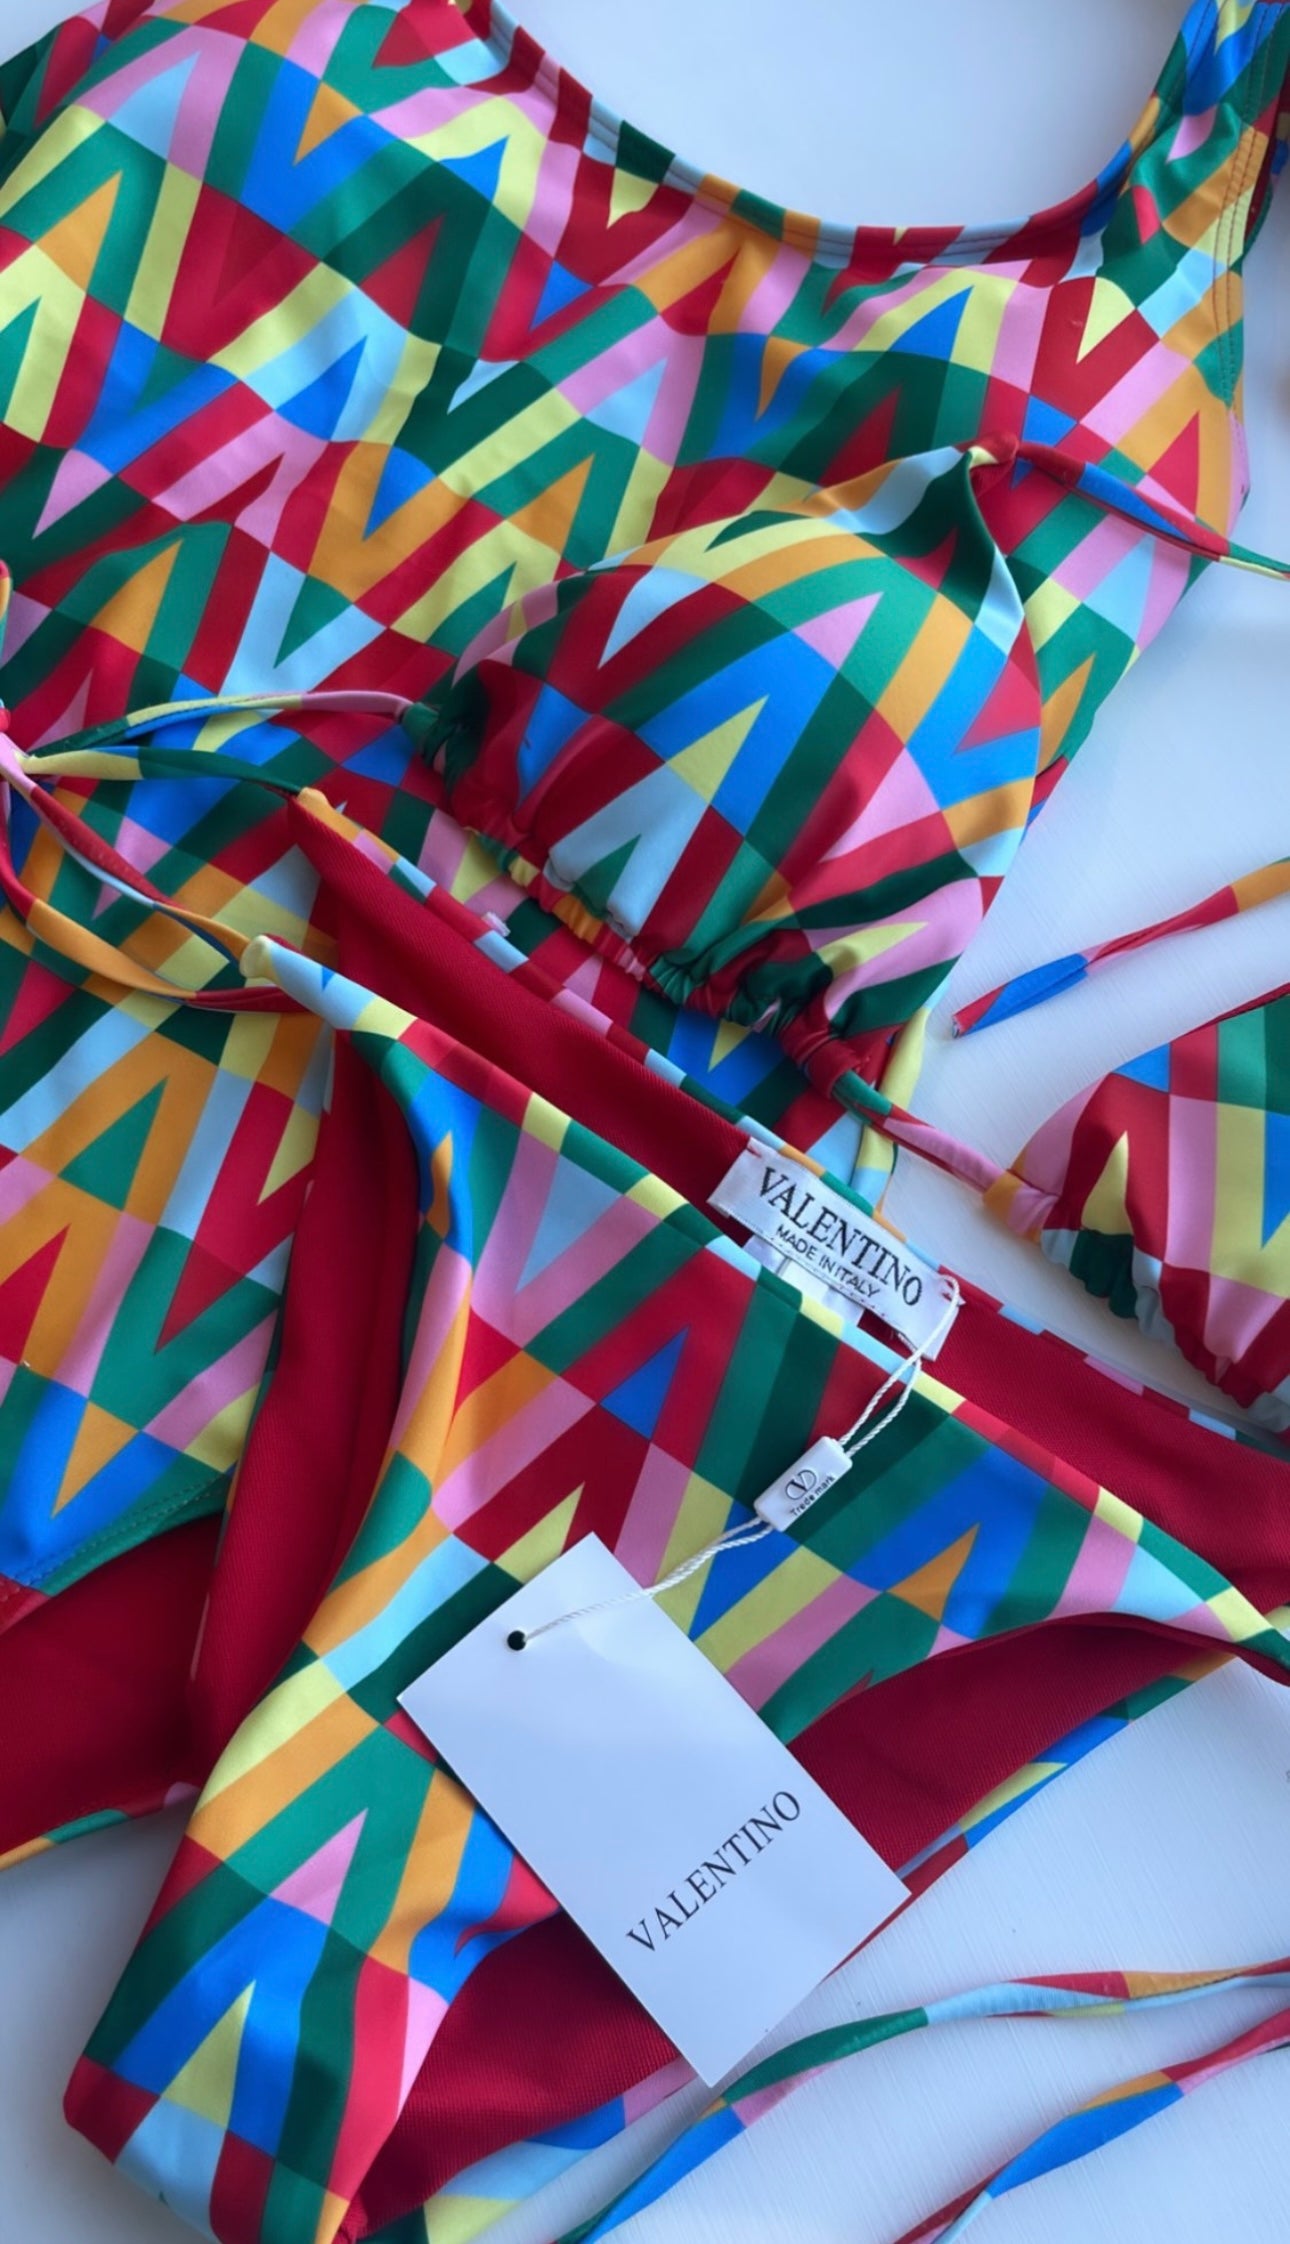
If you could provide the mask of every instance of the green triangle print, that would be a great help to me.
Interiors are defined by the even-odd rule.
[[[0,333],[0,412],[7,413],[26,358],[29,342],[36,318],[37,306],[33,303],[7,323]]]
[[[615,886],[639,845],[641,836],[637,835],[625,841],[603,857],[596,860],[577,875],[577,892],[599,916],[603,916]]]
[[[275,666],[280,666],[294,653],[352,605],[348,598],[320,580],[304,576],[275,657]]]
[[[105,1204],[124,1211],[165,1090],[165,1082],[159,1082],[75,1157],[62,1173],[65,1182],[83,1190]]]
[[[192,362],[182,354],[174,351],[158,342],[153,348],[139,392],[137,402],[140,407],[160,402],[172,391],[193,378]]]

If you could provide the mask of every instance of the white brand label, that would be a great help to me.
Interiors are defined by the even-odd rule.
[[[512,1650],[507,1637],[631,1591],[638,1585],[594,1535],[577,1543],[464,1638],[401,1695],[401,1703],[438,1752],[706,2082],[716,2083],[907,1898],[905,1887],[722,1674],[654,1602],[642,1596],[580,1617]]]
[[[819,1283],[811,1289],[853,1315],[861,1309],[872,1312],[922,1354],[934,1358],[949,1329],[947,1314],[954,1300],[953,1282],[884,1226],[802,1164],[755,1143],[744,1150],[710,1196],[712,1206],[733,1218]],[[929,1342],[944,1319],[945,1327],[933,1345]]]

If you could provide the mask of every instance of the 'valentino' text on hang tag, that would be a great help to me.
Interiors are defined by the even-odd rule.
[[[870,1310],[924,1357],[934,1359],[953,1321],[954,1283],[883,1224],[804,1165],[756,1141],[745,1147],[710,1196],[711,1205],[740,1223],[759,1240],[793,1263],[821,1298],[851,1313]]]
[[[715,2084],[906,1899],[906,1889],[780,1741],[674,1622],[643,1595],[582,1616],[512,1650],[508,1636],[632,1592],[638,1585],[593,1535],[574,1545],[443,1656],[400,1696],[403,1706],[462,1782],[704,2080]]]

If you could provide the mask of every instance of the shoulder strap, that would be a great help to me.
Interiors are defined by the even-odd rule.
[[[1286,581],[1290,579],[1290,564],[1241,546],[1212,527],[1189,519],[1147,476],[1136,484],[1098,464],[1082,462],[1054,446],[1007,437],[982,441],[970,454],[976,466],[1007,468],[1015,462],[1037,469],[1136,526],[1199,557]],[[1018,975],[959,1009],[953,1016],[953,1033],[959,1035],[1006,1020],[1075,985],[1115,957],[1162,937],[1210,926],[1290,891],[1290,858],[1284,858],[1231,881],[1194,906],[1109,941],[1064,956]],[[1289,4],[1281,11],[1290,26]]]
[[[1290,892],[1290,860],[1289,856],[1232,880],[1195,905],[1101,944],[1095,944],[1022,973],[954,1012],[953,1031],[957,1037],[1014,1017],[1047,999],[1079,984],[1115,958],[1164,937],[1210,927]]]
[[[1181,251],[1209,268],[1214,281],[1238,266],[1265,213],[1272,183],[1284,162],[1287,103],[1290,98],[1290,4],[1285,0],[1193,0],[1144,120],[1130,145],[1130,161],[1122,177],[1121,196],[1133,209],[1124,237],[1107,243],[1113,258],[1131,268],[1161,232]],[[1223,309],[1215,295],[1214,308],[1225,329],[1236,308]],[[1144,259],[1146,287],[1154,283]]]
[[[1173,1973],[1111,1972],[1003,1982],[899,2012],[841,2023],[784,2047],[725,2088],[699,2118],[689,2123],[622,2194],[561,2239],[561,2244],[596,2244],[672,2187],[804,2082],[832,2064],[929,2026],[968,2019],[1102,2017],[1128,2008],[1155,2009],[1245,1988],[1284,1992],[1290,1985],[1290,1958],[1225,1971]],[[1100,2096],[1050,2126],[986,2180],[904,2235],[899,2244],[949,2244],[989,2203],[1030,2180],[1069,2164],[1146,2121],[1181,2096],[1247,2059],[1290,2042],[1290,2012],[1285,2008],[1216,2049],[1146,2075]]]
[[[401,717],[408,706],[404,697],[376,692],[323,691],[285,696],[214,697],[154,707],[91,727],[23,755],[8,737],[0,710],[0,892],[49,954],[77,979],[89,975],[122,988],[209,1010],[298,1010],[294,1000],[275,989],[191,990],[150,970],[34,893],[21,878],[10,851],[5,789],[20,797],[67,851],[104,881],[200,936],[222,962],[240,965],[250,939],[230,925],[174,902],[39,781],[62,776],[120,781],[149,776],[219,777],[251,782],[284,796],[301,789],[223,751],[167,746],[166,727],[229,713],[285,713],[306,708]]]

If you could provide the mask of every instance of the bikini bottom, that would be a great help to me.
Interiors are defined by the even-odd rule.
[[[819,1435],[849,1428],[901,1367],[893,1348],[765,1267],[708,1203],[751,1131],[565,1001],[437,891],[414,895],[328,809],[306,797],[290,807],[298,841],[333,894],[336,967],[257,940],[245,969],[334,1032],[333,1076],[270,1367],[217,1543],[202,1520],[122,1555],[31,1615],[0,1648],[0,1685],[19,1715],[0,1744],[0,1797],[12,1848],[123,1803],[78,1792],[99,1737],[141,1709],[112,1775],[140,1806],[185,1783],[202,1787],[155,1909],[68,2090],[68,2116],[126,2172],[224,2244],[477,2233],[560,2160],[577,2156],[686,2077],[673,2049],[402,1714],[397,1694],[446,1648],[579,1537],[594,1530],[645,1583],[748,1517],[753,1499]],[[849,1474],[788,1531],[721,1555],[661,1601],[916,1892],[989,1824],[1002,1787],[1024,1796],[1054,1739],[1070,1758],[1219,1659],[1236,1655],[1278,1682],[1290,1674],[1290,1650],[1272,1616],[1290,1597],[1285,1454],[1106,1371],[967,1288],[958,1321]]]

